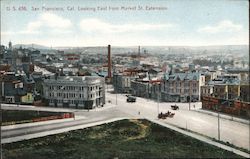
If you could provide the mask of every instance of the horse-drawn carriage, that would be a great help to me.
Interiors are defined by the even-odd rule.
[[[175,103],[175,105],[171,105],[171,109],[174,110],[178,110],[179,109],[179,105],[178,107]]]
[[[166,119],[168,117],[172,118],[175,114],[176,113],[172,113],[169,111],[166,113],[162,113],[162,112],[158,114],[158,118],[161,119]]]

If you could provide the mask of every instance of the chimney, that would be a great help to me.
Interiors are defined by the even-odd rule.
[[[111,79],[111,66],[112,68],[111,64],[112,66],[111,61],[111,47],[112,46],[108,45],[108,78]]]

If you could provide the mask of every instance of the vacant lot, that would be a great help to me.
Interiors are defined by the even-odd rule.
[[[150,122],[146,120],[124,120],[116,122],[102,125],[55,135],[8,144],[3,144],[3,159],[69,159],[92,158],[138,158],[240,158],[236,154],[223,150],[211,145],[202,142],[169,129]]]
[[[18,124],[32,122],[32,118],[33,119],[44,117],[55,116],[63,114],[64,113],[54,112],[40,111],[22,110],[1,110],[2,112],[2,125],[9,125],[13,123]]]

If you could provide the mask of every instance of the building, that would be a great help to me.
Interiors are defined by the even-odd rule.
[[[202,86],[202,108],[216,111],[220,111],[225,113],[249,118],[250,116],[250,107],[249,88],[249,84],[242,84],[238,81],[233,80],[232,82],[228,82],[231,81],[231,80],[227,81],[222,81],[222,83],[218,83],[218,80],[214,85],[210,85]],[[213,93],[211,94],[203,91],[207,88],[211,89]]]
[[[113,81],[114,91],[117,93],[131,93],[131,81],[135,79],[137,77],[134,75],[122,73],[114,73],[113,76]]]
[[[205,75],[205,83],[207,84],[212,80],[217,79],[218,76],[222,74],[221,73],[220,71],[208,71],[210,72],[206,72]]]
[[[141,75],[145,76],[145,74],[142,69],[134,68],[128,68],[122,72],[118,72],[116,69],[114,74],[113,72],[113,81],[114,91],[118,93],[132,93],[131,82],[137,78],[141,77]]]
[[[157,99],[161,100],[161,80],[156,80],[158,79],[153,80],[149,80],[135,79],[137,80],[132,80],[131,83],[132,95],[141,97],[150,99],[159,100]]]
[[[47,101],[50,106],[60,107],[77,108],[88,109],[92,109],[99,106],[103,106],[105,103],[105,93],[104,78],[97,77],[91,76],[63,76],[59,77],[55,76],[53,76],[48,79],[45,79],[43,83],[43,91],[45,100]]]
[[[246,84],[242,85],[244,84],[240,85],[240,100],[245,102],[249,102],[250,104],[250,85],[248,84]]]
[[[241,81],[244,81],[249,82],[249,68],[245,69],[229,69],[226,71],[230,74],[239,74],[240,76]]]
[[[157,80],[157,79],[155,80],[150,80],[149,83],[149,98],[157,100],[161,100],[161,84],[162,80]]]
[[[162,84],[162,99],[163,101],[172,102],[188,102],[189,100],[194,101],[199,101],[201,96],[201,86],[205,85],[205,77],[203,74],[197,73],[174,73],[176,74],[172,74],[168,75],[169,74],[164,75],[164,78]]]
[[[132,95],[140,97],[149,98],[149,94],[150,86],[152,85],[149,85],[149,81],[147,80],[137,80],[139,79],[131,81],[131,83]]]
[[[240,75],[241,74],[222,74],[217,76],[218,79],[222,79],[228,82],[234,81],[238,81],[241,80]]]
[[[213,97],[223,99],[227,99],[228,97],[228,93],[227,95],[228,89],[227,84],[216,84],[215,86],[214,84]]]
[[[201,86],[201,96],[203,97],[204,96],[209,97],[207,96],[212,96],[213,94],[213,85],[203,85],[205,86]]]
[[[33,102],[33,98],[34,86],[33,79],[28,77],[25,75],[16,74],[13,72],[5,72],[0,74],[0,78],[1,78],[0,82],[1,86],[0,94],[1,96],[1,100],[5,103],[11,103],[26,104],[30,104]],[[30,98],[31,96],[33,97],[28,99],[30,99],[29,102],[25,102],[28,100],[22,100],[22,97],[27,96],[28,94]]]
[[[223,99],[212,97],[207,97],[203,96],[202,99],[202,109],[206,109],[209,110],[222,112],[228,114],[239,116],[249,119],[250,115],[250,103],[248,102],[241,101],[237,100],[231,100]]]

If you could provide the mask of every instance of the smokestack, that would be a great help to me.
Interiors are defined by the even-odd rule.
[[[111,64],[112,66],[111,61],[111,47],[112,46],[108,45],[108,78],[111,79],[111,66],[112,68]]]

